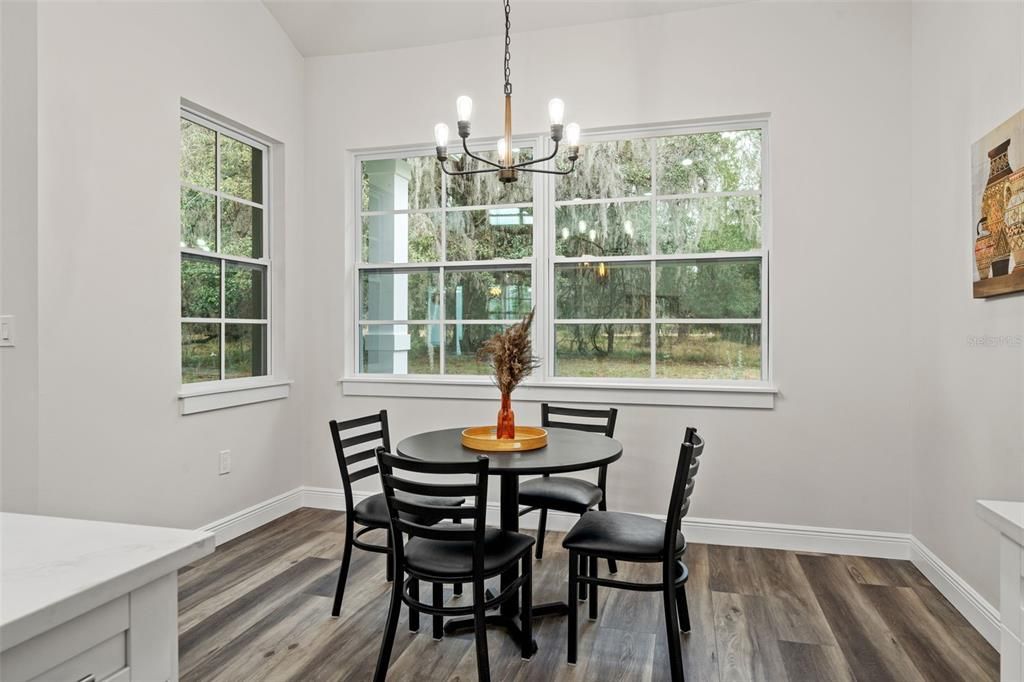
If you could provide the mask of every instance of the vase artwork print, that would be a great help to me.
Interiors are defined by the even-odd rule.
[[[974,273],[973,292],[974,298],[985,298],[1024,291],[1024,109],[973,144],[972,150],[973,267]]]
[[[500,440],[508,440],[516,438],[514,413],[511,407],[511,395],[514,389],[539,366],[539,359],[532,354],[531,327],[535,311],[531,311],[524,319],[492,337],[481,346],[479,354],[481,358],[490,364],[493,374],[493,378],[501,396],[500,408],[497,417],[496,438]]]

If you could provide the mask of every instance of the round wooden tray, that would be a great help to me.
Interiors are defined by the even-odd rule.
[[[496,426],[480,426],[468,428],[462,431],[461,438],[462,445],[469,448],[486,452],[522,452],[541,448],[547,445],[548,437],[547,431],[541,427],[516,426],[514,439],[496,439]]]

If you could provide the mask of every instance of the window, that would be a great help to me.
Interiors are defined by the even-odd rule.
[[[271,273],[267,195],[268,146],[190,112],[181,113],[180,205],[181,311],[181,381],[185,384],[268,375],[270,335],[269,286]]]
[[[362,159],[358,162],[361,181],[361,262],[358,269],[358,372],[370,374],[412,375],[475,375],[488,373],[488,367],[477,359],[477,349],[488,337],[524,316],[533,306],[534,222],[534,191],[529,178],[511,186],[502,185],[493,174],[453,178],[442,174],[433,155],[397,158]],[[520,158],[527,158],[532,150],[525,147],[517,149]],[[452,165],[462,167],[463,157],[455,156]]]
[[[603,134],[585,140],[575,174],[565,176],[522,174],[518,182],[504,187],[489,173],[453,179],[442,174],[432,153],[356,156],[362,197],[359,213],[361,251],[356,265],[358,306],[356,373],[367,375],[475,375],[489,371],[475,356],[480,343],[536,306],[535,348],[544,363],[536,380],[557,383],[610,378],[643,385],[752,384],[767,382],[767,250],[764,223],[764,122],[696,128],[687,126]],[[518,154],[547,153],[548,140],[521,142]]]

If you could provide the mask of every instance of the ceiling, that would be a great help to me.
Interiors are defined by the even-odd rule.
[[[505,30],[501,0],[262,0],[303,56],[322,56],[414,47],[499,35]],[[515,0],[512,4],[512,23],[514,32],[519,32],[648,16],[731,3],[741,0]]]

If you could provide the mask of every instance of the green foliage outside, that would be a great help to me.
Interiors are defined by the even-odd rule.
[[[586,258],[585,263],[558,265],[555,270],[556,372],[563,376],[649,377],[651,373],[651,308],[658,320],[736,320],[761,318],[761,260],[711,260],[659,263],[655,269],[655,293],[651,298],[651,261],[635,263],[605,262],[604,257],[658,254],[704,254],[755,251],[761,249],[761,132],[749,130],[591,143],[584,146],[575,174],[555,179],[554,250],[560,256]],[[408,178],[407,195],[398,198],[414,210],[431,209],[401,217],[411,225],[407,263],[468,261],[529,258],[532,254],[532,208],[501,206],[533,201],[530,175],[507,187],[490,173],[455,179],[443,178],[433,156],[399,160],[402,176]],[[760,324],[657,324],[654,342],[655,376],[703,379],[758,379],[761,375]],[[533,293],[528,270],[459,270],[449,267],[445,282],[447,322],[456,316],[455,287],[460,287],[463,320],[514,320],[528,310]],[[447,373],[479,373],[472,350],[501,326],[463,325],[460,334],[448,323],[413,335],[409,372],[439,373],[438,345],[444,337]],[[396,161],[366,162],[363,167],[363,211],[385,211],[395,206],[393,175]],[[437,276],[409,277],[409,307],[438,314]],[[363,217],[363,260],[387,263],[373,246],[374,233],[394,231],[393,215]],[[557,322],[584,319],[638,320],[630,324],[570,324]],[[450,163],[457,168],[475,168],[475,163],[455,156]],[[364,309],[369,308],[371,292],[363,287]],[[442,255],[441,224],[446,225],[445,251]],[[493,207],[465,211],[451,210],[471,206]]]

